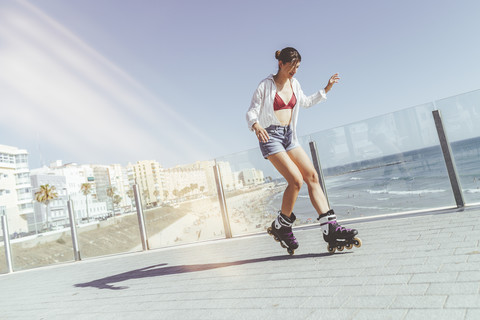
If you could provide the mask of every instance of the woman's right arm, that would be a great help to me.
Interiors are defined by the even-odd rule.
[[[263,104],[264,96],[264,84],[265,83],[261,82],[255,91],[252,98],[250,106],[246,115],[247,121],[248,126],[250,130],[254,131],[253,125],[258,122],[258,120],[261,108]]]
[[[265,86],[264,82],[261,82],[254,93],[253,98],[252,96],[251,104],[246,116],[248,126],[251,131],[255,131],[257,138],[262,142],[267,142],[269,138],[267,131],[259,124],[259,115],[263,104],[264,98]]]

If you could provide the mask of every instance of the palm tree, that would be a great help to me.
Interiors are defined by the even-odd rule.
[[[44,184],[46,185],[41,185],[39,190],[35,194],[35,200],[40,203],[43,203],[46,207],[46,227],[48,230],[49,226],[48,218],[49,214],[49,205],[51,201],[57,199],[58,195],[56,191],[55,193],[56,188],[55,186],[51,186],[48,184]]]
[[[114,210],[115,212],[115,206],[117,206],[121,203],[122,199],[122,197],[117,194],[115,194],[113,198],[113,202]]]
[[[155,189],[153,193],[156,200],[158,206],[159,198],[160,194],[161,194],[159,190]]]
[[[113,210],[113,215],[115,218],[114,205],[113,200],[116,193],[116,188],[111,186],[108,186],[106,192],[107,192],[107,196],[110,198],[111,198]]]
[[[131,189],[129,189],[126,193],[126,194],[130,199],[132,206],[135,207],[134,194],[133,190]]]
[[[149,201],[150,200],[149,197],[149,193],[148,189],[144,189],[142,192],[143,200],[143,205],[146,206],[148,202],[147,200],[147,196]]]
[[[86,198],[86,209],[87,217],[87,221],[88,223],[90,219],[89,218],[88,201],[88,196],[91,192],[92,187],[90,183],[83,183],[81,186],[81,191]]]

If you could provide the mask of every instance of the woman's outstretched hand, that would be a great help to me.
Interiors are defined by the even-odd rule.
[[[330,78],[327,85],[324,90],[326,94],[333,86],[333,84],[338,83],[339,79],[338,73],[337,73],[330,77]]]

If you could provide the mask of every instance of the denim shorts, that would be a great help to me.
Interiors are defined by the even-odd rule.
[[[298,143],[293,142],[293,132],[290,126],[272,125],[264,129],[268,132],[269,140],[265,143],[263,142],[259,142],[260,147],[263,157],[266,159],[271,155],[284,151],[288,151],[293,149],[299,146]]]

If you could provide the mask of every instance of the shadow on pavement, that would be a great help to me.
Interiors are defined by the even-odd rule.
[[[269,261],[277,261],[295,259],[315,258],[316,257],[330,256],[329,252],[320,254],[307,254],[291,256],[286,256],[286,255],[244,260],[221,263],[203,264],[191,265],[171,266],[167,267],[165,263],[134,270],[85,283],[75,284],[74,287],[92,287],[100,289],[121,290],[130,288],[126,286],[115,286],[114,284],[124,281],[133,279],[137,279],[187,273],[194,272],[203,271],[232,266],[236,266],[245,264],[258,263]]]

